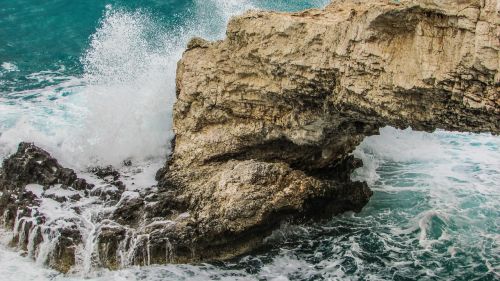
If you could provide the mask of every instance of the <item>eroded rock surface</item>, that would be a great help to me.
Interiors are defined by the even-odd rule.
[[[177,81],[177,101],[174,108],[174,130],[173,151],[166,166],[157,173],[158,185],[133,187],[112,167],[90,169],[100,180],[100,185],[90,185],[70,170],[62,167],[46,152],[30,144],[21,144],[17,153],[5,161],[0,173],[0,206],[6,228],[14,230],[13,245],[61,271],[84,270],[95,267],[119,268],[124,266],[201,261],[230,258],[261,246],[264,238],[283,221],[361,210],[372,194],[365,182],[350,182],[350,173],[363,163],[349,155],[365,136],[377,134],[379,128],[386,125],[430,131],[439,128],[462,131],[500,133],[500,17],[496,1],[374,1],[334,1],[323,10],[310,10],[298,13],[249,12],[230,21],[225,41],[208,42],[200,38],[193,39],[178,66]],[[49,212],[64,209],[64,214]]]
[[[3,226],[14,232],[10,245],[16,247],[32,257],[39,257],[45,263],[62,272],[67,272],[75,263],[75,257],[78,245],[82,243],[82,237],[80,230],[82,222],[78,218],[75,210],[68,210],[66,216],[58,216],[61,211],[58,207],[65,202],[74,202],[82,198],[86,192],[92,188],[84,179],[79,179],[74,171],[63,167],[45,151],[29,143],[21,143],[16,153],[4,161],[0,175],[0,214],[2,214]]]
[[[192,40],[178,65],[177,80],[177,101],[174,108],[175,148],[166,169],[158,174],[162,186],[179,188],[197,223],[196,228],[200,233],[200,250],[206,245],[232,245],[221,252],[195,252],[194,257],[230,257],[259,245],[252,237],[276,226],[278,222],[288,217],[328,209],[333,214],[347,210],[360,210],[371,194],[365,185],[349,181],[351,159],[349,155],[365,136],[376,134],[381,126],[410,127],[431,132],[437,128],[462,131],[499,133],[500,129],[500,58],[500,20],[495,1],[464,1],[335,1],[323,10],[310,10],[298,13],[249,12],[230,21],[225,41],[208,42],[198,37]]]

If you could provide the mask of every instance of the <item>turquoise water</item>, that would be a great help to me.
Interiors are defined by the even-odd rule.
[[[74,166],[84,166],[90,163],[99,164],[116,164],[128,157],[140,160],[166,154],[171,125],[170,111],[174,96],[176,63],[180,57],[189,38],[199,35],[208,39],[220,39],[224,37],[226,23],[232,15],[239,14],[249,9],[299,10],[305,8],[325,5],[326,0],[295,1],[273,1],[255,0],[241,1],[207,0],[175,1],[171,0],[151,1],[112,1],[82,0],[17,1],[1,0],[0,11],[0,119],[0,156],[9,155],[19,140],[35,141],[40,145],[52,151],[65,162]],[[110,146],[116,147],[112,152],[108,151]],[[136,135],[130,139],[131,131]]]
[[[115,1],[79,0],[18,1],[0,0],[0,159],[12,152],[20,140],[34,141],[51,152],[66,165],[78,169],[94,164],[116,164],[129,157],[140,163],[163,160],[169,148],[166,144],[172,135],[170,114],[175,94],[175,67],[188,39],[194,35],[216,40],[223,38],[225,25],[231,16],[252,8],[292,11],[325,5],[328,1],[250,0],[246,1],[202,0]],[[82,280],[87,277],[91,280],[500,280],[500,138],[485,134],[480,135],[444,132],[440,131],[432,134],[383,128],[380,135],[367,138],[354,153],[366,163],[352,175],[354,179],[368,181],[375,194],[360,214],[346,214],[321,223],[312,223],[296,226],[285,224],[267,239],[269,248],[225,263],[193,265],[172,265],[125,269],[114,272],[95,271],[90,276],[64,276],[42,267],[4,247],[0,247],[0,280]]]
[[[0,86],[0,91],[4,97],[10,92],[41,88],[48,85],[57,83],[59,79],[40,81],[34,78],[33,74],[50,71],[64,76],[83,75],[81,56],[89,48],[90,38],[99,26],[107,6],[111,6],[113,10],[132,13],[138,11],[154,20],[158,25],[157,29],[162,29],[174,36],[179,36],[174,30],[200,25],[205,25],[199,35],[212,38],[219,37],[227,18],[216,13],[230,13],[246,6],[265,9],[286,10],[298,10],[322,5],[327,1],[276,1],[238,1],[152,0],[126,1],[122,0],[111,1],[107,0],[49,0],[45,1],[27,0],[18,0],[14,1],[2,0],[0,4],[0,43],[0,63],[7,63],[14,64],[17,70],[8,72],[4,69]],[[154,44],[159,42],[149,42]]]

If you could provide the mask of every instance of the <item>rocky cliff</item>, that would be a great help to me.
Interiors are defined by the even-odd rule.
[[[494,1],[335,1],[323,10],[312,10],[296,13],[250,12],[229,22],[225,41],[208,42],[198,38],[192,40],[178,65],[177,80],[177,101],[174,108],[175,148],[166,169],[159,177],[162,184],[179,187],[198,223],[197,230],[204,234],[201,241],[210,245],[225,244],[232,238],[230,256],[243,252],[257,245],[254,241],[242,243],[257,232],[272,228],[285,217],[328,209],[332,213],[361,209],[371,194],[362,183],[349,183],[349,176],[353,162],[349,155],[365,136],[376,134],[381,126],[389,125],[400,128],[411,127],[418,130],[432,131],[437,128],[462,131],[499,133],[500,129],[500,17]]]
[[[112,211],[98,217],[90,250],[95,265],[113,268],[131,264],[181,262],[230,258],[261,246],[263,237],[285,220],[307,218],[319,215],[331,215],[350,210],[360,211],[372,193],[364,182],[350,182],[350,172],[362,164],[349,155],[365,136],[376,134],[381,126],[410,127],[419,130],[431,131],[437,129],[500,133],[500,14],[494,0],[418,1],[374,1],[334,1],[323,10],[310,10],[298,13],[250,12],[230,20],[225,41],[210,42],[197,38],[192,40],[178,65],[177,80],[177,101],[174,108],[174,130],[173,151],[166,166],[157,173],[158,186],[138,193],[118,193],[119,200],[106,199]],[[3,176],[4,202],[10,202],[10,225],[19,234],[19,214],[13,216],[16,201],[4,194],[27,194],[24,184],[33,182]],[[76,258],[68,262],[68,253],[60,270],[66,271],[77,262]],[[78,187],[88,190],[83,196],[91,196],[92,187]],[[35,177],[34,183],[51,185]],[[26,149],[20,147],[21,156]]]

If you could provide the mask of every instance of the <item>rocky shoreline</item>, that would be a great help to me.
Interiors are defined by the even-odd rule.
[[[0,206],[4,228],[14,231],[9,245],[41,263],[63,272],[87,272],[95,268],[117,269],[132,265],[142,265],[191,262],[230,258],[261,246],[264,238],[284,220],[297,222],[304,219],[326,217],[349,210],[359,211],[367,202],[371,192],[365,183],[353,183],[346,179],[330,177],[331,184],[336,186],[330,194],[315,198],[305,204],[302,211],[275,213],[267,223],[239,235],[221,233],[218,227],[202,225],[189,208],[180,188],[168,185],[152,186],[133,191],[120,180],[123,176],[111,167],[88,169],[102,182],[96,185],[76,176],[73,170],[62,167],[50,154],[30,143],[21,143],[16,153],[4,161],[0,178],[1,193]],[[344,163],[345,175],[349,175],[361,162],[350,159],[349,163]]]
[[[0,210],[5,228],[13,231],[12,245],[37,260],[62,272],[88,271],[96,267],[115,269],[132,265],[182,263],[231,258],[263,246],[263,238],[285,221],[335,215],[347,211],[360,211],[372,194],[366,183],[350,181],[352,171],[363,164],[350,154],[364,137],[377,134],[379,128],[386,125],[430,131],[440,128],[450,130],[500,133],[500,15],[493,0],[464,1],[367,1],[333,2],[323,10],[310,10],[298,13],[249,12],[230,21],[225,41],[210,42],[197,38],[192,40],[178,65],[177,78],[177,100],[174,107],[174,137],[171,154],[166,164],[156,175],[157,184],[137,189],[124,183],[121,174],[109,167],[89,170],[104,184],[97,185],[77,176],[75,172],[62,166],[46,152],[32,144],[21,143],[17,152],[4,161],[0,174]]]

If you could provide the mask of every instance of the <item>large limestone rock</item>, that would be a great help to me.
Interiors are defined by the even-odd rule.
[[[195,238],[196,250],[207,245],[233,245],[230,250],[195,253],[194,257],[230,257],[259,245],[252,237],[274,227],[286,217],[328,209],[332,214],[347,210],[358,210],[366,203],[370,193],[365,185],[348,183],[353,160],[348,156],[365,136],[376,134],[381,126],[410,127],[419,130],[431,131],[437,128],[462,131],[499,133],[500,129],[500,56],[500,20],[496,1],[335,1],[323,10],[310,10],[298,13],[249,12],[230,21],[225,41],[209,42],[196,38],[192,40],[178,65],[177,80],[177,101],[174,108],[174,151],[165,170],[158,175],[163,186],[174,186],[184,197],[188,209],[192,211],[199,237]]]
[[[174,130],[173,151],[166,166],[157,173],[158,185],[139,189],[123,184],[121,175],[109,168],[91,170],[104,184],[94,186],[77,177],[74,172],[61,166],[47,153],[31,144],[21,144],[17,153],[6,160],[0,172],[0,209],[5,227],[14,231],[11,245],[63,272],[100,267],[115,269],[126,266],[230,258],[261,246],[263,239],[284,220],[298,220],[325,215],[329,216],[350,210],[359,212],[372,194],[365,182],[350,182],[350,173],[362,163],[349,155],[365,136],[376,134],[382,125],[430,131],[437,129],[500,133],[500,17],[498,3],[492,0],[422,1],[335,1],[323,10],[310,10],[298,13],[249,12],[230,21],[225,41],[208,42],[200,38],[193,39],[178,66],[177,81],[177,101],[174,108]]]

